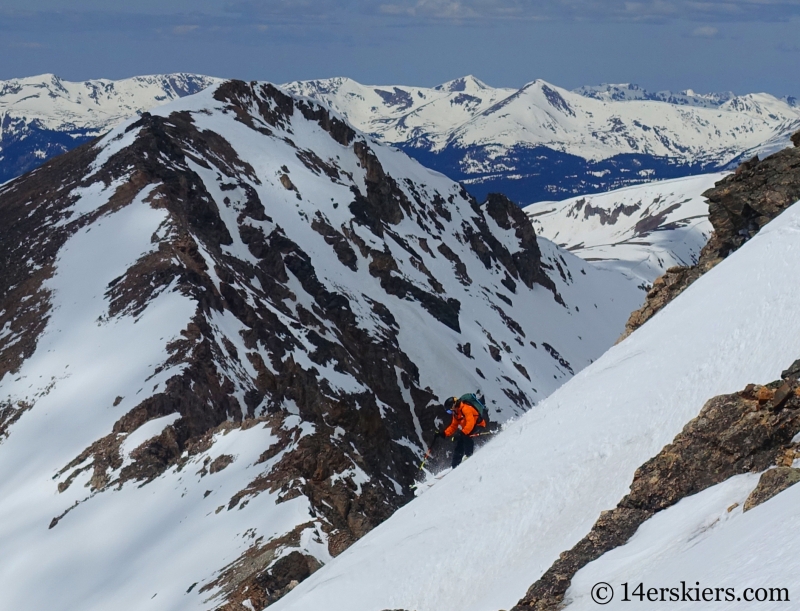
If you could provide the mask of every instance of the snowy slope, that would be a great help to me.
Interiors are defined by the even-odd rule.
[[[536,235],[521,210],[500,197],[479,206],[455,183],[386,147],[374,144],[317,105],[284,95],[270,85],[230,82],[126,121],[92,146],[82,147],[0,188],[3,260],[0,334],[0,547],[9,562],[0,573],[0,607],[12,609],[209,609],[228,601],[262,605],[288,585],[269,568],[293,566],[298,579],[336,555],[406,501],[427,439],[442,418],[441,398],[481,387],[497,421],[521,414],[603,353],[619,334],[642,293],[623,275],[594,268]]]
[[[539,235],[555,242],[597,267],[618,270],[644,284],[650,284],[667,269],[676,265],[694,265],[713,228],[708,220],[708,205],[702,194],[725,176],[724,172],[643,184],[601,194],[571,198],[560,202],[541,202],[524,208]]]
[[[179,73],[177,74],[142,76],[119,80],[98,79],[80,82],[66,81],[52,74],[0,81],[0,183],[32,169],[57,154],[62,153],[107,131],[126,118],[153,107],[199,91],[221,80],[204,76]]]
[[[275,610],[333,610],[414,609],[418,611],[480,611],[511,608],[561,553],[583,538],[602,511],[614,507],[627,491],[635,469],[661,450],[712,396],[733,392],[754,381],[770,382],[800,354],[800,317],[796,315],[797,286],[785,280],[800,263],[800,206],[795,205],[715,268],[708,272],[647,324],[505,430],[464,465],[407,506],[279,602]],[[799,492],[796,488],[744,515],[735,515],[692,548],[689,536],[662,557],[649,547],[644,562],[633,548],[626,558],[638,563],[626,576],[632,583],[645,576],[656,586],[669,586],[679,574],[708,585],[779,585],[795,592],[800,585],[796,559],[800,546],[793,518],[777,527],[772,518],[782,519]],[[649,536],[664,539],[662,529],[688,501],[713,510],[697,512],[706,517],[755,481],[736,480],[686,500],[656,517],[662,524],[649,530]],[[586,578],[570,594],[586,608],[592,608],[587,595],[593,579]],[[772,571],[780,561],[782,565],[774,582]],[[725,578],[726,568],[742,582]]]
[[[800,493],[800,487],[792,487],[764,504],[744,513],[741,506],[758,482],[758,473],[737,476],[684,500],[654,517],[642,526],[628,544],[608,553],[578,573],[568,594],[570,611],[595,609],[597,605],[588,594],[593,584],[601,580],[616,585],[616,598],[605,607],[611,609],[643,608],[654,603],[633,598],[628,602],[620,601],[625,596],[619,584],[631,582],[630,592],[639,583],[645,583],[645,593],[650,584],[677,589],[680,597],[682,579],[690,588],[712,588],[709,598],[719,597],[725,606],[708,602],[722,608],[743,609],[757,607],[770,610],[787,608],[795,601],[798,586],[797,533],[799,522],[796,509]],[[745,593],[746,588],[787,588],[788,598],[779,599],[776,592],[770,601],[768,593]],[[697,602],[679,599],[668,603],[670,608],[687,609],[696,607]],[[759,602],[734,599],[757,595],[762,597]],[[717,594],[715,588],[724,588],[726,592]]]

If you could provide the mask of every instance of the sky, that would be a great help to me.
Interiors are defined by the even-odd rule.
[[[0,80],[52,72],[66,79],[122,78],[136,75],[184,71],[224,77],[286,82],[292,80],[346,76],[366,84],[398,84],[430,86],[472,73],[492,86],[517,87],[539,78],[565,88],[604,83],[635,83],[651,90],[766,92],[800,97],[800,0],[175,0],[0,0]]]

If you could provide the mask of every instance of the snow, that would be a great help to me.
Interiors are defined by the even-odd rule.
[[[640,580],[647,584],[644,589],[654,586],[663,587],[679,586],[682,579],[692,586],[703,576],[701,587],[715,586],[719,587],[742,586],[748,581],[754,582],[752,573],[747,580],[733,580],[729,574],[720,575],[720,581],[709,581],[707,570],[697,571],[698,567],[682,563],[672,575],[664,574],[662,565],[672,563],[676,557],[691,555],[695,547],[702,546],[711,538],[736,528],[737,524],[745,515],[742,510],[745,501],[758,482],[760,473],[735,476],[726,481],[680,501],[675,505],[657,514],[641,526],[627,544],[610,551],[578,572],[565,596],[570,611],[596,609],[596,604],[589,594],[593,585],[601,581],[617,585],[628,582],[630,592]],[[639,602],[635,598],[626,603],[620,600],[612,601],[610,608],[628,608],[632,602]],[[768,581],[756,585],[770,585],[776,583],[772,574]],[[620,599],[625,595],[618,589],[616,597]],[[705,564],[709,562],[714,555],[705,557]]]
[[[513,306],[486,297],[478,288],[483,285],[490,294],[509,291],[499,283],[504,275],[497,270],[487,270],[466,245],[453,242],[451,246],[466,265],[469,276],[475,280],[473,287],[465,287],[453,277],[452,264],[442,256],[431,256],[419,250],[424,265],[443,286],[447,295],[461,301],[460,336],[431,317],[414,302],[388,295],[368,270],[368,261],[360,257],[357,272],[331,261],[331,247],[310,225],[318,214],[335,228],[346,225],[376,250],[389,249],[403,276],[429,291],[428,278],[411,262],[412,256],[393,239],[379,239],[363,226],[353,225],[347,205],[326,207],[325,202],[349,202],[352,197],[345,173],[353,174],[353,184],[364,192],[364,172],[350,149],[334,141],[315,123],[303,120],[298,113],[291,118],[291,140],[301,148],[310,147],[323,160],[342,168],[342,183],[308,171],[290,143],[276,137],[265,147],[264,137],[227,114],[198,112],[192,116],[198,129],[211,129],[235,143],[239,158],[252,166],[259,177],[274,177],[276,168],[286,167],[301,199],[274,180],[251,184],[263,203],[270,202],[268,213],[273,222],[260,222],[266,233],[279,226],[310,257],[319,278],[328,290],[346,295],[359,317],[359,325],[373,334],[380,334],[385,324],[373,314],[371,302],[385,303],[399,323],[399,345],[420,368],[420,387],[431,387],[444,396],[453,388],[482,388],[502,406],[501,419],[520,411],[508,402],[502,389],[510,384],[499,376],[484,381],[475,371],[476,367],[485,373],[497,368],[487,350],[475,351],[474,359],[453,359],[453,349],[457,343],[469,342],[476,347],[487,344],[486,328],[496,340],[512,347],[510,359],[526,364],[531,382],[509,363],[504,372],[535,402],[557,388],[569,375],[555,368],[551,355],[529,343],[549,342],[577,371],[599,356],[620,335],[630,312],[640,306],[644,294],[619,273],[596,270],[564,252],[573,280],[563,281],[555,270],[551,273],[563,298],[578,311],[558,305],[543,287],[510,295]],[[452,222],[446,223],[445,234],[460,234],[462,223],[475,224],[456,184],[390,148],[372,143],[371,148],[388,174],[411,179],[424,199],[430,193],[453,194],[459,203]],[[312,351],[303,331],[295,332],[298,346],[291,355],[302,367],[317,369],[333,388],[350,392],[364,391],[363,385],[350,375],[311,361],[307,354]],[[209,91],[156,108],[152,113],[164,116],[177,109],[201,110],[221,107]],[[498,321],[494,307],[500,306],[510,318],[522,323],[536,310],[535,333],[520,345],[514,332]],[[414,219],[406,218],[392,229],[410,242],[432,238],[431,231],[422,229]],[[313,312],[314,302],[291,272],[288,286],[304,308]],[[193,165],[217,202],[224,196],[213,184],[214,173]],[[489,220],[495,232],[513,253],[519,248],[514,233],[503,231]],[[251,255],[235,236],[229,252],[247,261]],[[231,209],[221,211],[232,237],[237,233]],[[201,248],[212,271],[213,257]],[[556,258],[555,250],[542,246],[551,258]],[[397,183],[414,199],[403,180]],[[236,190],[223,193],[234,201]],[[567,335],[557,330],[569,328]]]
[[[282,87],[289,92],[320,101],[346,118],[349,123],[364,132],[379,136],[384,142],[393,143],[406,141],[416,137],[435,138],[441,133],[454,129],[482,110],[513,93],[513,89],[497,89],[489,87],[473,77],[466,77],[432,88],[397,86],[366,86],[346,78],[337,78],[287,83]],[[386,102],[387,93],[401,96],[405,103]]]
[[[615,270],[642,284],[649,285],[669,268],[678,265],[687,266],[695,264],[713,229],[708,219],[708,203],[701,195],[727,174],[713,173],[696,176],[648,183],[598,194],[575,197],[559,202],[541,202],[527,206],[525,210],[539,235],[553,241],[599,268]],[[608,219],[615,213],[617,217],[616,222]],[[651,225],[646,229],[639,229],[645,223]]]
[[[222,80],[210,77],[182,73],[176,74],[141,76],[121,80],[97,79],[80,82],[65,81],[52,74],[0,81],[0,116],[19,117],[29,122],[36,121],[43,129],[72,130],[85,129],[94,135],[98,135],[137,113],[181,97],[188,91],[209,86]]]
[[[601,511],[613,507],[625,494],[636,468],[669,443],[710,397],[739,390],[747,383],[771,381],[800,354],[800,318],[796,313],[797,285],[786,281],[800,263],[800,206],[795,205],[769,224],[759,234],[691,286],[649,322],[515,422],[451,474],[406,506],[273,606],[276,611],[324,609],[352,611],[397,608],[425,611],[479,611],[511,607],[558,556],[587,534]],[[733,516],[694,547],[680,554],[666,555],[653,583],[671,585],[675,575],[684,574],[705,584],[754,583],[792,588],[800,586],[796,563],[790,559],[800,553],[796,508],[798,486],[742,516]],[[686,505],[697,502],[707,517],[743,490],[723,487],[673,507],[661,520],[679,520]],[[476,517],[477,526],[465,532],[453,515]],[[628,545],[647,545],[657,528],[643,530],[639,541]],[[746,486],[741,478],[724,486]],[[475,587],[475,574],[481,574],[481,587]],[[583,591],[570,593],[575,600]]]
[[[465,92],[454,92],[448,84],[431,89],[400,86],[383,87],[362,85],[346,78],[286,83],[285,90],[321,101],[347,118],[351,124],[389,144],[410,144],[437,152],[446,147],[462,150],[480,146],[486,154],[479,159],[466,157],[460,162],[465,173],[509,171],[514,169],[498,162],[514,147],[544,146],[595,161],[626,153],[676,157],[686,162],[710,162],[723,165],[737,159],[770,152],[789,145],[788,136],[800,126],[800,110],[769,94],[713,94],[703,95],[692,92],[650,94],[634,86],[585,87],[572,92],[538,79],[517,90],[491,88],[471,77],[464,78]],[[387,93],[400,94],[408,103],[398,103],[398,97],[385,99]]]
[[[595,161],[626,153],[677,157],[688,162],[729,161],[744,151],[758,147],[766,140],[781,133],[788,143],[788,135],[800,122],[800,113],[781,100],[764,94],[755,104],[731,104],[718,108],[690,107],[649,100],[607,101],[588,98],[538,80],[526,85],[519,91],[478,115],[448,135],[447,144],[462,148],[491,144],[503,152],[513,145],[543,146]]]

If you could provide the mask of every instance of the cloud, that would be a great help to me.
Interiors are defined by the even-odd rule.
[[[336,2],[335,0],[231,0],[225,6],[225,12],[247,19],[258,18],[273,21],[316,21],[334,17],[339,14],[351,12],[352,7],[357,3],[350,0]]]
[[[791,44],[782,42],[777,45],[777,50],[788,53],[800,53],[800,44]]]
[[[200,26],[195,24],[180,24],[182,25],[177,25],[172,28],[172,32],[179,35],[188,34],[197,30],[200,29]]]
[[[384,4],[379,7],[380,12],[384,14],[429,17],[440,19],[471,19],[481,17],[481,14],[472,7],[462,2],[447,0],[418,0],[413,5],[395,4]]]
[[[562,21],[631,21],[635,22],[716,21],[788,21],[800,17],[800,0],[539,0],[535,3],[528,0],[395,0],[378,5],[378,12],[384,16],[420,19],[497,19],[544,19]]]
[[[692,32],[692,36],[697,37],[711,38],[715,37],[718,33],[717,27],[707,26],[696,27]]]
[[[30,41],[20,41],[18,42],[12,42],[8,44],[9,47],[16,48],[26,49],[30,50],[37,49],[41,49],[45,48],[43,44],[38,42]]]

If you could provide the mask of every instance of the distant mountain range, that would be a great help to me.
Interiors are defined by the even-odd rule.
[[[99,79],[80,82],[68,82],[52,74],[0,81],[0,183],[32,170],[51,158],[67,151],[108,131],[126,118],[148,109],[181,97],[196,93],[220,80],[205,76],[178,73],[178,74],[143,76],[120,80]]]
[[[766,154],[787,146],[789,135],[800,126],[800,108],[795,98],[779,98],[763,93],[738,96],[732,93],[650,92],[632,84],[589,86],[569,91],[537,79],[518,90],[492,87],[469,75],[432,88],[397,86],[366,86],[345,77],[283,84],[284,91],[316,100],[342,116],[357,129],[379,141],[400,148],[423,164],[463,183],[472,194],[482,200],[489,192],[502,192],[521,205],[600,192],[659,179],[673,178],[724,170],[749,157]],[[38,167],[42,162],[104,132],[128,116],[200,90],[220,80],[200,75],[175,74],[139,77],[119,81],[99,80],[73,84],[50,75],[0,82],[0,182]]]
[[[354,126],[387,143],[397,146],[426,165],[462,182],[478,198],[497,190],[521,204],[605,191],[633,184],[723,170],[753,155],[770,153],[789,145],[789,137],[800,125],[800,110],[794,98],[779,99],[766,93],[737,96],[731,93],[701,95],[691,91],[651,93],[635,85],[605,85],[568,91],[538,79],[517,90],[492,88],[470,76],[432,88],[366,86],[344,78],[288,83],[285,89],[321,101],[346,117]]]

